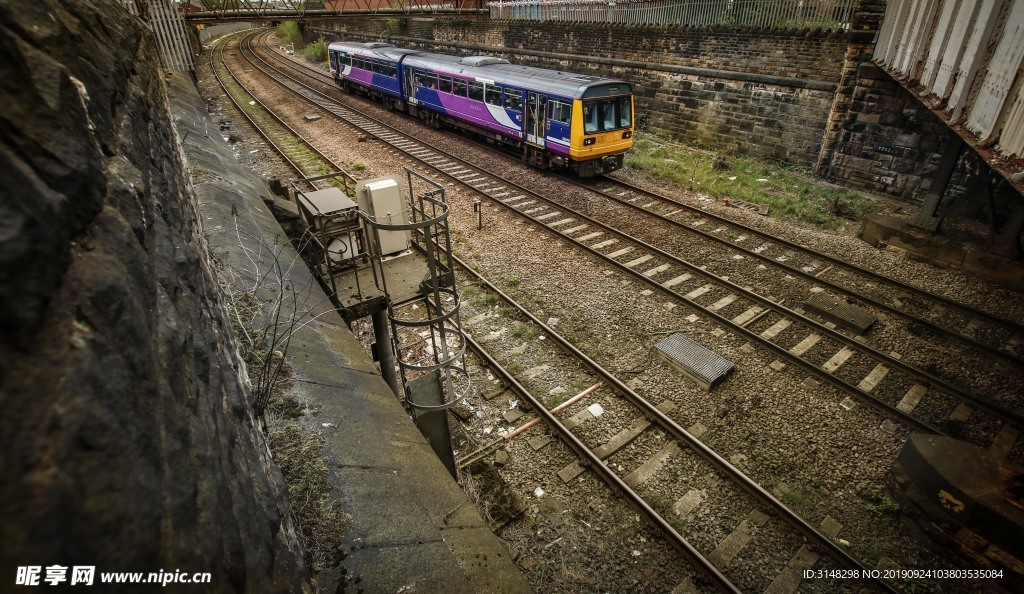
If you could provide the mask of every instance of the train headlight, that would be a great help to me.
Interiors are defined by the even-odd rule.
[[[587,146],[595,144],[597,138],[593,137],[588,137],[590,138],[585,138],[583,142],[584,145]]]
[[[628,139],[632,137],[632,131],[625,131],[622,136],[623,139]]]

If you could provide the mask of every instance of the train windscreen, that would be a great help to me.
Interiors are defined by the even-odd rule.
[[[611,99],[583,101],[584,132],[588,134],[630,128],[632,124],[632,109],[630,96]]]

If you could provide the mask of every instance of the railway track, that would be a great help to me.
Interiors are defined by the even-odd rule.
[[[474,296],[461,307],[466,328],[483,341],[508,333],[519,348],[499,349],[505,355],[492,355],[478,340],[468,339],[472,350],[527,404],[528,414],[512,417],[520,427],[528,427],[532,418],[538,418],[578,455],[579,459],[553,471],[560,481],[570,486],[587,468],[598,474],[614,492],[624,497],[680,552],[694,561],[694,566],[726,592],[757,591],[777,594],[795,591],[803,579],[803,571],[843,567],[864,576],[870,573],[820,528],[812,526],[668,416],[674,405],[669,400],[653,405],[457,257],[452,259],[465,274],[460,276],[460,293]],[[554,401],[550,395],[535,396],[530,387],[542,376],[568,376],[581,365],[588,370],[587,378],[574,380],[591,385],[580,401],[556,412],[548,409]],[[877,591],[897,591],[879,580],[827,580],[804,585],[800,591],[853,592],[868,586]],[[710,535],[687,519],[699,506],[717,510],[727,525],[725,518],[743,518],[730,530]],[[517,435],[516,431],[484,444],[458,461],[466,467]],[[543,448],[549,441],[542,430],[523,435],[533,449]],[[542,365],[513,373],[507,369],[525,358],[546,362]],[[499,313],[491,294],[517,314]],[[665,494],[684,492],[678,499]],[[778,551],[778,542],[791,544]],[[545,341],[528,339],[543,334]]]
[[[595,192],[620,205],[647,214],[661,222],[726,246],[753,259],[783,270],[788,274],[825,287],[835,295],[853,299],[877,310],[900,317],[940,335],[956,339],[970,347],[1020,364],[1024,363],[1024,324],[1003,318],[842,260],[712,213],[680,201],[614,178],[614,174],[594,184],[566,177],[567,183]],[[325,72],[297,62],[288,65],[318,79],[330,78]]]
[[[1024,325],[963,304],[816,251],[674,199],[623,181],[607,179],[586,187],[625,207],[642,213],[665,224],[728,247],[732,251],[782,270],[786,273],[823,287],[836,296],[850,298],[873,309],[905,319],[938,334],[959,340],[967,346],[1019,364],[1024,363]]]
[[[506,208],[657,291],[754,344],[777,355],[776,370],[788,365],[797,366],[821,381],[874,408],[914,431],[959,436],[973,443],[1005,453],[1013,449],[1024,421],[1018,411],[960,388],[932,374],[904,363],[897,355],[881,352],[842,332],[730,280],[587,215],[564,205],[561,199],[541,195],[450,154],[445,153],[354,110],[278,70],[253,52],[250,44],[243,56],[252,61],[253,66],[312,103],[454,180],[469,187]]]
[[[913,429],[942,433],[952,412],[971,428],[964,432],[993,447],[1011,447],[1021,420],[1010,411],[918,371],[779,304],[649,245],[635,240],[581,213],[569,211],[548,198],[532,193],[449,155],[442,154],[308,88],[300,92],[297,80],[295,90],[338,117],[495,201],[627,274],[736,333],[889,414]],[[572,430],[587,429],[596,417],[581,403],[558,415],[547,414],[544,399],[526,395],[529,390],[511,374],[506,378],[530,403],[530,409],[545,419],[579,455],[584,464],[602,475],[615,491],[640,493],[634,504],[655,526],[663,522],[670,541],[724,588],[751,591],[782,588],[799,568],[842,566],[863,569],[819,529],[809,526],[768,493],[710,450],[696,437],[674,423],[667,412],[649,404],[599,366],[592,373],[616,395],[601,401],[610,407],[628,406],[606,417],[618,422],[613,440],[598,442],[593,437],[609,430],[591,430],[577,436]],[[687,544],[685,520],[680,526],[678,511],[702,505],[728,509],[728,518],[743,517],[733,530],[695,545]],[[721,567],[747,567],[742,558],[759,549],[758,534],[775,534],[780,540],[799,544],[805,537],[811,544],[770,556],[777,562],[739,586],[721,575]],[[700,464],[709,465],[690,474],[719,476],[719,483],[666,486],[673,468],[697,469]],[[858,357],[865,357],[871,370],[867,375],[844,377],[837,372]],[[914,383],[903,396],[878,388],[898,373],[906,374],[897,384]],[[468,322],[476,334],[490,335],[490,317],[481,312]],[[824,592],[858,587],[851,581],[815,582]],[[709,500],[707,493],[720,494],[723,482],[733,485],[721,503]],[[686,493],[667,507],[663,493],[682,490]],[[559,468],[559,478],[569,484],[576,469]],[[920,418],[909,413],[928,407],[934,414]],[[567,341],[553,340],[569,352],[576,350]],[[830,357],[816,352],[827,344],[833,348]],[[541,324],[539,330],[554,339],[555,332]],[[934,415],[935,402],[950,400]],[[643,491],[648,490],[654,505],[643,498]],[[499,370],[501,362],[491,358],[492,367]],[[872,587],[890,589],[888,585],[877,583]],[[966,416],[964,406],[974,409]],[[614,472],[620,465],[629,470]]]
[[[286,164],[302,177],[314,177],[343,170],[342,168],[318,150],[297,131],[290,126],[243,85],[231,70],[224,56],[224,51],[230,51],[231,43],[236,51],[240,38],[236,35],[220,39],[210,54],[210,67],[218,83],[237,110],[283,160]]]

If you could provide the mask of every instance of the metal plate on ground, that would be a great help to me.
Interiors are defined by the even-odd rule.
[[[688,338],[680,333],[674,333],[656,344],[657,353],[674,367],[693,379],[709,390],[723,380],[728,373],[734,368],[734,364]]]
[[[805,303],[806,309],[816,313],[851,331],[861,334],[877,321],[877,317],[864,309],[851,305],[842,300],[832,296],[821,293],[815,293]]]

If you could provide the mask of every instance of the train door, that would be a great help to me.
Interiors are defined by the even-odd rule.
[[[411,105],[416,105],[417,101],[415,97],[415,88],[413,70],[411,66],[405,66],[404,81],[406,99]]]
[[[547,96],[532,91],[528,93],[527,102],[525,113],[524,132],[528,143],[543,147],[545,144],[545,134],[546,106]]]

